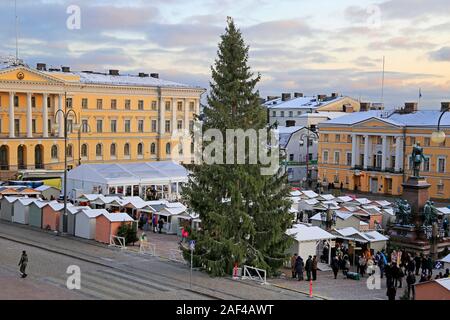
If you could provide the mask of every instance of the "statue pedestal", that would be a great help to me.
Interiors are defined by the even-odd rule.
[[[401,225],[397,224],[390,228],[388,233],[391,245],[406,249],[408,251],[416,253],[430,254],[432,250],[431,246],[431,242],[426,236],[421,228],[422,224],[422,216],[424,207],[429,197],[429,189],[431,185],[422,177],[410,176],[406,182],[402,184],[403,188],[403,194],[402,198],[407,200],[411,207],[412,220],[410,225]],[[450,244],[450,238],[441,238],[438,243],[436,250],[441,251]]]

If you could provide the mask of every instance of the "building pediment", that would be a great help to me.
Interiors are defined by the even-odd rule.
[[[357,128],[378,128],[376,127],[384,128],[388,127],[395,128],[400,128],[402,125],[388,119],[382,119],[374,117],[373,118],[367,119],[360,122],[358,122],[352,125],[352,127]]]
[[[40,72],[36,70],[30,69],[24,66],[18,66],[16,67],[10,68],[0,71],[0,81],[28,82],[39,83],[64,83],[62,80],[47,74]]]

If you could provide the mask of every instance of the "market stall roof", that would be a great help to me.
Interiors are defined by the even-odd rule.
[[[349,202],[353,201],[353,198],[349,196],[340,196],[339,198],[338,196],[336,201],[341,202]]]
[[[72,214],[74,214],[78,213],[78,212],[86,209],[90,209],[90,207],[86,206],[74,206],[70,204],[70,206],[68,203],[67,210],[68,212]]]
[[[298,190],[293,190],[295,191],[291,191],[290,194],[292,197],[296,197],[301,195],[302,193],[302,192]]]
[[[286,234],[293,236],[296,241],[302,242],[333,239],[337,237],[319,227],[313,226],[309,226],[302,224],[297,224],[292,226],[293,228],[286,230]]]
[[[105,214],[109,214],[109,212],[105,209],[86,209],[81,211],[88,217],[91,218],[95,218],[100,215]]]
[[[371,203],[373,201],[368,200],[370,199],[364,198],[356,198],[355,201],[362,205],[366,205]]]
[[[304,190],[306,191],[302,191],[302,194],[309,198],[315,198],[320,195],[318,195],[318,194],[313,191],[309,190]]]
[[[318,197],[320,200],[324,200],[328,201],[333,200],[336,198],[331,194],[321,194],[323,195],[319,195]]]
[[[388,201],[384,200],[375,200],[374,202],[380,206],[383,207],[387,207],[391,205],[392,204]]]
[[[3,197],[10,203],[13,203],[21,198],[22,197],[8,196]]]
[[[68,172],[68,180],[74,180],[85,181],[110,185],[119,184],[149,184],[168,183],[176,181],[181,182],[188,182],[188,171],[182,166],[173,161],[156,161],[154,162],[130,163],[120,164],[116,163],[108,164],[83,164],[73,169]]]
[[[107,212],[102,214],[104,216],[111,222],[122,222],[135,221],[126,213],[109,213]]]
[[[443,214],[445,215],[450,214],[450,208],[446,207],[439,207],[441,208],[436,208],[438,212],[438,213]]]
[[[27,206],[31,204],[32,203],[37,200],[37,199],[25,197],[21,198],[18,199],[18,200],[22,205]]]
[[[448,255],[441,259],[439,261],[447,263],[450,263],[450,254],[448,254]]]

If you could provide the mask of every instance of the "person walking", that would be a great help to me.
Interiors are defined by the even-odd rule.
[[[362,254],[359,258],[359,272],[361,275],[361,277],[365,277],[364,276],[366,269],[367,265],[367,261],[365,257]]]
[[[295,267],[298,280],[299,281],[303,280],[303,265],[304,267],[303,259],[299,256],[298,255],[296,260]]]
[[[422,257],[417,254],[416,255],[414,258],[415,268],[415,275],[417,276],[419,275],[419,271],[422,263]]]
[[[432,276],[433,266],[433,262],[431,256],[429,256],[427,260],[427,271],[429,276]]]
[[[20,268],[21,277],[23,278],[27,277],[26,270],[26,269],[28,262],[28,257],[26,252],[25,249],[22,253],[20,260],[18,265]]]
[[[337,257],[335,257],[337,256],[333,257],[331,264],[331,267],[333,271],[334,277],[334,279],[337,279],[337,275],[339,271],[339,261]]]
[[[408,298],[414,300],[415,296],[415,288],[414,284],[416,283],[416,279],[414,274],[412,273],[414,272],[409,271],[406,279],[407,285]],[[412,292],[412,296],[411,298],[411,294]]]
[[[425,256],[422,256],[421,265],[421,272],[423,273],[427,273],[428,268],[427,263],[428,265],[427,260]]]
[[[293,253],[295,254],[291,257],[291,266],[292,278],[296,279],[296,265],[297,253]]]
[[[313,257],[309,256],[305,263],[305,269],[307,277],[307,281],[310,281],[311,279],[312,263],[312,258]]]
[[[314,282],[317,278],[317,275],[318,263],[316,255],[314,255],[312,262],[312,276]]]
[[[154,233],[158,232],[157,231],[157,220],[156,215],[153,215],[152,218],[152,228]]]
[[[405,275],[405,274],[402,267],[398,268],[398,271],[396,281],[395,280],[396,285],[399,284],[398,288],[402,288],[402,284],[403,278]]]

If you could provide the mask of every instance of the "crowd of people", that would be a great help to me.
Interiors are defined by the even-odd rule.
[[[433,271],[434,263],[431,257],[420,254],[414,256],[403,250],[401,251],[393,250],[389,256],[384,249],[372,256],[368,250],[354,258],[356,271],[361,277],[374,275],[377,271],[381,279],[385,278],[387,291],[386,294],[389,300],[395,300],[398,288],[402,288],[404,280],[406,280],[407,291],[406,295],[408,299],[414,299],[415,295],[415,289],[414,285],[419,277],[419,282],[429,281],[433,279]],[[298,279],[299,281],[304,280],[304,271],[308,281],[312,278],[313,281],[317,279],[317,260],[316,256],[309,256],[305,263],[300,255],[294,254],[291,259],[292,278]],[[345,248],[336,251],[336,255],[332,258],[331,266],[334,276],[336,280],[340,270],[346,278],[351,266],[349,255]],[[450,277],[449,269],[446,269],[445,273],[439,272],[434,279],[446,278]]]

